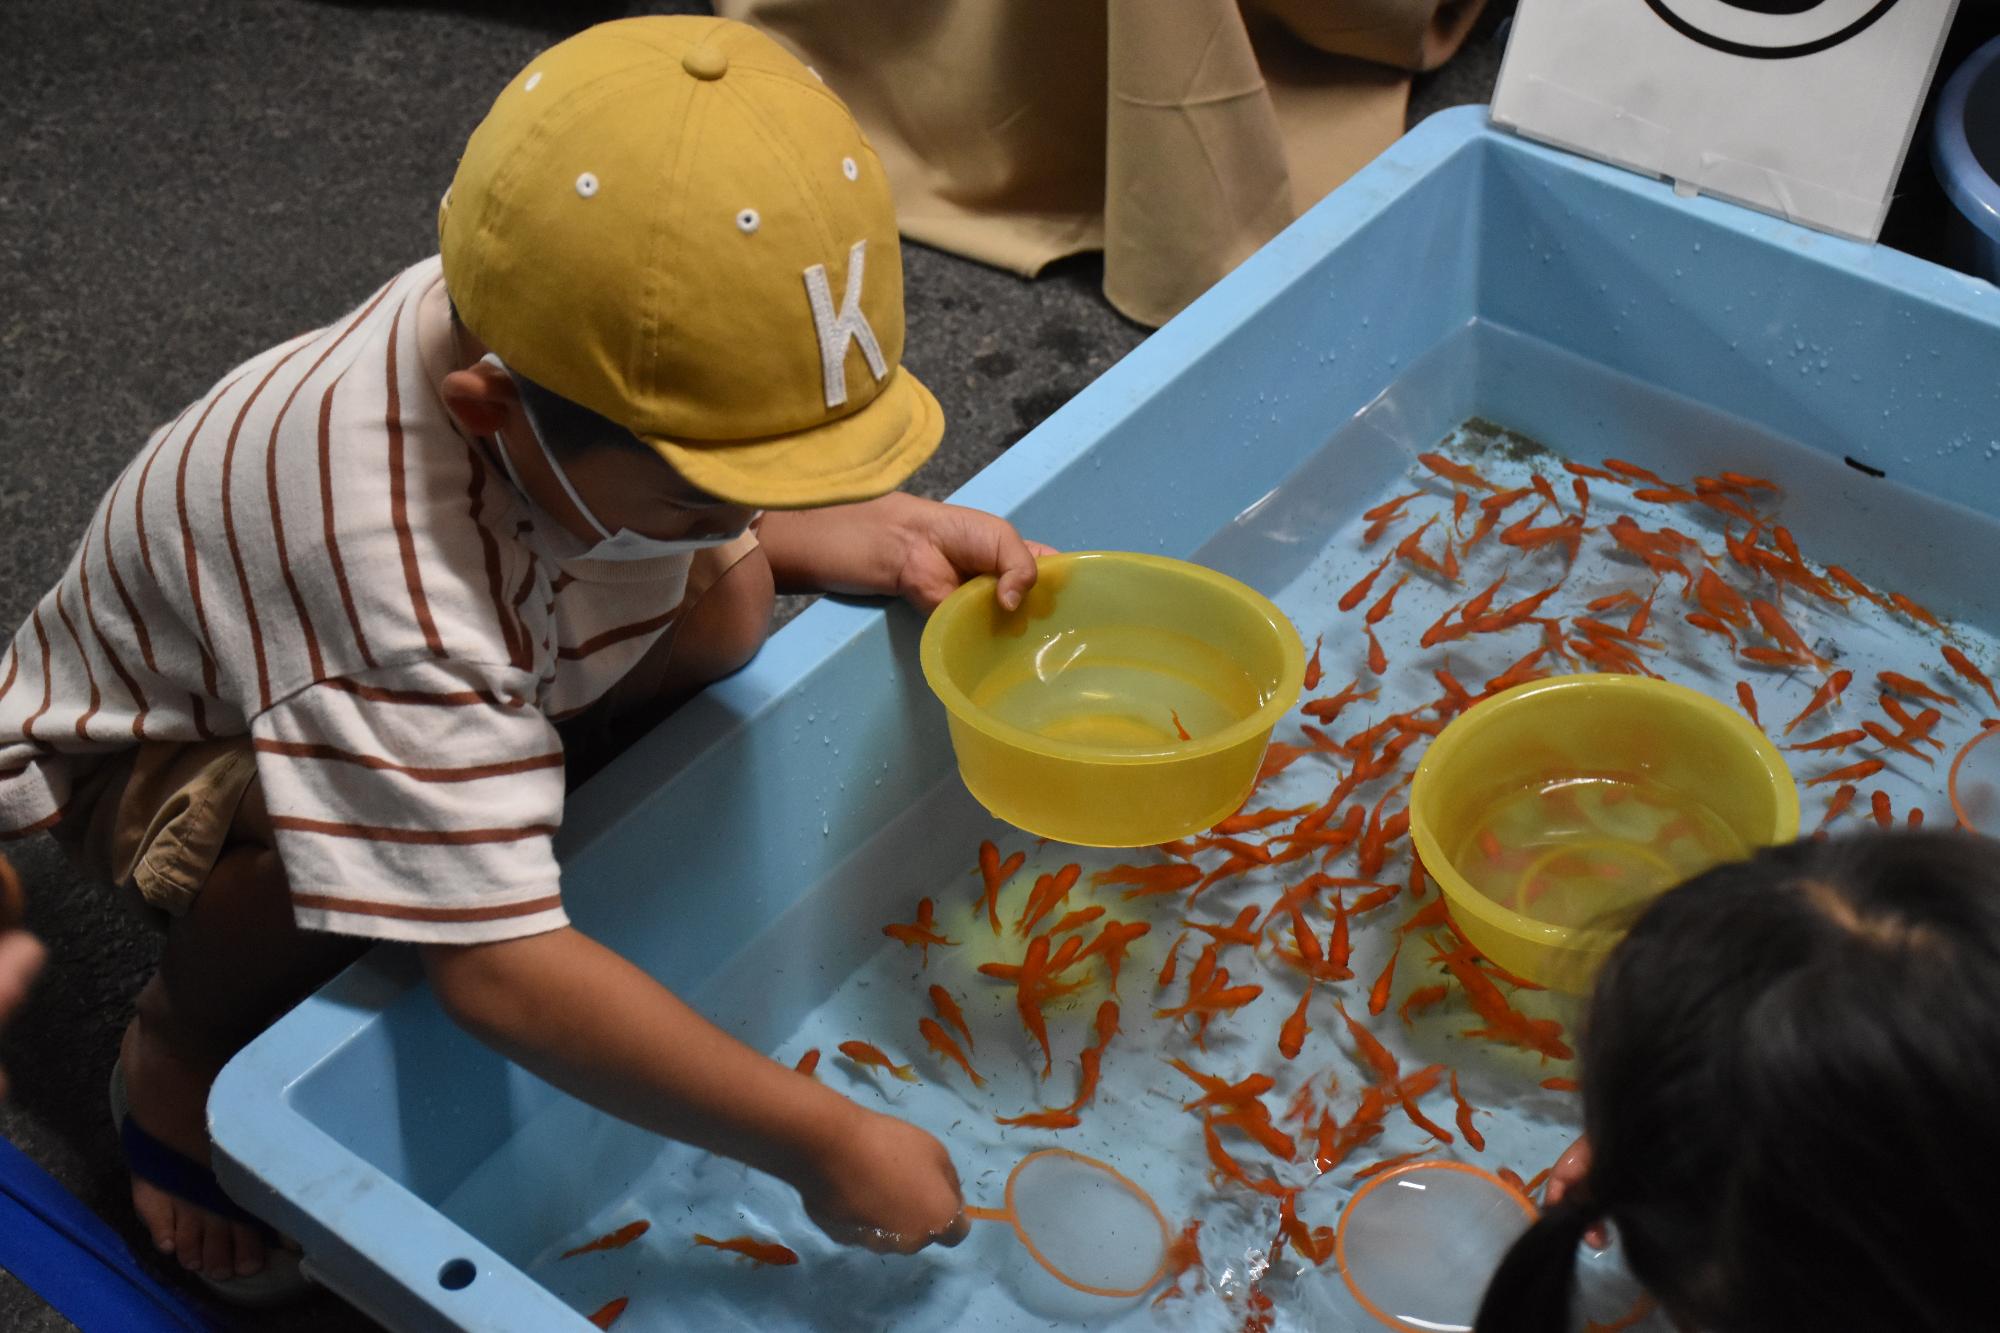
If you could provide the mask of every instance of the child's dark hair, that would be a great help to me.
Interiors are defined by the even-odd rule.
[[[1989,1242],[2000,1188],[2000,860],[1994,843],[1957,833],[1872,834],[1779,847],[1699,875],[1652,903],[1603,967],[1590,1002],[1579,1051],[1590,1162],[1587,1179],[1519,1238],[1490,1284],[1476,1322],[1477,1333],[1566,1333],[1576,1247],[1599,1219],[1615,1225],[1632,1272],[1680,1323],[1710,1333],[1849,1330],[1952,1333],[2000,1326]]]

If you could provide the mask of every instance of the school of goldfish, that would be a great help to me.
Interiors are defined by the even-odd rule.
[[[1460,934],[1409,845],[1407,788],[1427,741],[1478,700],[1525,681],[1568,671],[1663,672],[1736,703],[1792,755],[1805,791],[1831,789],[1816,826],[1850,815],[1888,825],[1921,823],[1922,805],[1892,796],[1885,772],[1936,796],[1951,726],[1977,730],[1982,700],[2000,714],[2000,691],[1936,615],[1905,594],[1872,587],[1842,566],[1813,564],[1775,513],[1782,494],[1774,480],[1725,470],[1680,483],[1623,460],[1482,459],[1421,453],[1412,487],[1361,514],[1367,571],[1333,598],[1329,627],[1313,641],[1299,713],[1273,740],[1245,806],[1207,832],[1090,870],[1085,857],[1034,870],[1042,845],[1008,850],[984,840],[971,860],[979,887],[949,909],[957,938],[940,925],[932,896],[881,932],[910,952],[924,1006],[908,1026],[838,1043],[852,1076],[955,1080],[1008,1133],[1072,1134],[1091,1116],[1105,1071],[1132,1050],[1120,1080],[1175,1095],[1215,1195],[1267,1209],[1270,1264],[1287,1251],[1308,1268],[1332,1258],[1337,1200],[1368,1176],[1444,1150],[1476,1163],[1488,1151],[1477,1094],[1577,1093],[1561,1002],[1485,960]],[[1869,616],[1927,654],[1870,674],[1842,664],[1847,626]],[[1198,1216],[1174,1240],[1159,1302],[1182,1296],[1208,1280]],[[965,1007],[994,1011],[1002,996],[1026,1043],[1002,1052],[976,1045]],[[1033,1105],[1010,1104],[992,1065],[1024,1048],[1030,1082],[1050,1090]],[[1271,1327],[1273,1298],[1254,1277],[1227,1293],[1246,1330]],[[938,954],[970,949],[986,962],[954,968],[959,994],[930,976]],[[1492,1162],[1495,1172],[1531,1194],[1548,1174],[1533,1162]],[[1386,1155],[1376,1140],[1419,1134],[1418,1148]],[[1422,703],[1385,714],[1383,699],[1408,696],[1422,682]],[[1148,959],[1143,977],[1120,972],[1135,948]],[[1356,975],[1361,939],[1380,970]],[[930,1053],[927,1068],[893,1053],[904,1047]],[[1339,1171],[1338,1193],[1306,1190]],[[816,1048],[797,1067],[815,1074]]]

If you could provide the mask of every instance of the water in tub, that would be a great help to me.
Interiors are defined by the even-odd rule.
[[[1231,873],[1200,890],[1133,896],[1093,878],[1118,866],[1194,865],[1205,875],[1230,860],[1231,849],[1104,851],[1042,844],[983,815],[953,779],[866,846],[695,996],[707,1012],[788,1064],[817,1049],[816,1076],[855,1098],[929,1128],[951,1149],[970,1203],[999,1207],[1011,1167],[1034,1149],[1056,1145],[1108,1161],[1156,1199],[1176,1235],[1197,1221],[1198,1260],[1138,1301],[1081,1296],[1043,1277],[1004,1224],[980,1223],[964,1246],[899,1259],[831,1245],[808,1220],[791,1189],[728,1162],[645,1137],[565,1101],[520,1135],[520,1145],[562,1143],[625,1186],[573,1225],[518,1261],[584,1315],[624,1297],[618,1329],[1364,1329],[1378,1327],[1319,1249],[1370,1166],[1403,1156],[1466,1162],[1535,1182],[1579,1130],[1571,1061],[1465,1034],[1483,1023],[1436,954],[1453,943],[1443,927],[1401,928],[1439,896],[1412,890],[1407,838],[1364,876],[1354,847]],[[1833,459],[1515,336],[1476,330],[1520,374],[1624,406],[1604,433],[1537,444],[1477,422],[1439,440],[1398,438],[1393,399],[1424,388],[1425,363],[1197,557],[1261,588],[1291,616],[1324,674],[1302,705],[1360,681],[1361,697],[1324,726],[1295,711],[1275,737],[1305,752],[1261,783],[1248,809],[1296,812],[1237,836],[1271,855],[1353,766],[1349,756],[1313,749],[1306,725],[1342,741],[1397,712],[1435,718],[1444,667],[1472,693],[1547,642],[1537,622],[1421,648],[1424,631],[1504,573],[1496,609],[1562,581],[1537,615],[1563,618],[1571,653],[1590,641],[1576,617],[1629,627],[1639,599],[1654,597],[1635,654],[1645,668],[1739,707],[1738,682],[1748,682],[1766,730],[1791,746],[1875,723],[1907,744],[1789,750],[1808,832],[1850,784],[1836,829],[1867,819],[1950,821],[1945,784],[1951,753],[2000,707],[1942,661],[1947,641],[1990,673],[1998,666],[1991,637],[1953,620],[1940,629],[1830,583],[1846,604],[1743,570],[1723,542],[1746,524],[1669,492],[1726,470],[1774,480],[1783,490],[1719,493],[1787,525],[1816,580],[1830,559],[1881,595],[1900,590],[1922,607],[1925,549],[1985,526],[1958,508],[1874,482],[1865,532],[1830,497],[1854,479]],[[1093,905],[1104,914],[1057,937],[1093,940],[1108,923],[1145,922],[1112,990],[1100,959],[1073,964],[1063,977],[1088,983],[1046,1005],[1053,1072],[1020,1019],[1014,985],[979,968],[1020,964],[1029,940],[1016,929],[1039,878],[1080,865],[1078,883],[1033,929]],[[1829,667],[1744,661],[1723,634],[1693,624],[1678,572],[1658,577],[1606,534],[1625,515],[1649,532],[1671,527],[1701,546],[1679,558],[1773,604]],[[1641,479],[1589,479],[1588,533],[1572,568],[1557,542],[1530,551],[1500,537],[1546,502],[1533,493],[1512,504],[1477,547],[1462,551],[1492,491],[1457,486],[1412,459],[1436,449],[1504,492],[1545,477],[1558,499],[1514,533],[1559,524],[1581,509],[1564,457],[1596,466],[1608,454],[1657,471],[1667,491]],[[1388,669],[1370,672],[1363,614],[1410,564],[1398,559],[1350,613],[1336,603],[1384,555],[1435,516],[1416,549],[1440,563],[1449,537],[1463,565],[1456,583],[1418,571],[1375,626]],[[1185,1003],[1202,946],[1251,907],[1259,943],[1218,943],[1229,986],[1262,990],[1206,1027],[1156,1013]],[[1367,1089],[1381,1078],[1335,1004],[1386,1048],[1405,1080],[1436,1064],[1456,1072],[1463,1114],[1442,1075],[1411,1100],[1431,1128],[1396,1106],[1368,1137]],[[1307,980],[1289,911],[1264,919],[1283,892],[1313,872],[1400,889],[1331,884],[1299,897],[1318,952],[1337,949],[1344,915],[1351,980]],[[1079,1094],[1079,1063],[1105,999],[1121,1006],[1096,1088],[1071,1129],[1007,1126],[997,1119],[1068,1106]],[[478,1217],[550,1169],[500,1153],[445,1206],[453,1216]],[[1251,1115],[1204,1133],[1203,1087],[1174,1064],[1230,1083],[1266,1074],[1268,1127]],[[1638,856],[1621,873],[1645,875],[1735,850],[1706,810],[1690,808],[1693,844]],[[1349,796],[1387,821],[1403,806],[1422,736],[1394,769]],[[1576,1002],[1500,980],[1509,1006],[1575,1034]],[[1000,891],[997,935],[984,914],[978,847],[1025,857]],[[1907,725],[1883,711],[1879,671],[1898,672],[1953,700],[1903,699]],[[913,922],[925,897],[948,944],[923,949],[881,936],[884,924]],[[776,1267],[693,1241],[695,1235],[783,1244],[799,1262]],[[1609,1323],[1631,1308],[1608,1259],[1589,1265],[1605,1286],[1590,1314]],[[920,1018],[939,1021],[986,1082],[981,1088],[918,1033]],[[1844,696],[1783,735],[1833,669],[1854,673]],[[642,1219],[651,1227],[621,1248],[559,1257],[590,1238]],[[912,1083],[838,1053],[858,1039],[914,1070]],[[1371,546],[1362,510],[1417,492]],[[1608,824],[1645,806],[1591,791],[1581,803]],[[1279,1042],[1307,987],[1306,1033],[1290,1059]],[[1282,1239],[1277,1192],[1296,1185],[1297,1242]],[[1783,648],[1754,622],[1728,626],[1740,647]],[[932,1004],[935,985],[962,1007],[970,1042]],[[1883,768],[1810,785],[1813,778],[1879,757]],[[1931,538],[1890,549],[1869,535],[1901,532]],[[1437,1246],[1442,1280],[1454,1237],[1411,1239]],[[1199,707],[1179,710],[1186,726],[1212,725]],[[1526,814],[1501,810],[1492,827],[1517,828]],[[1536,667],[1588,670],[1547,656]]]

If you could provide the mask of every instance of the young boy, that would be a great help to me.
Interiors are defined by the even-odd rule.
[[[203,1110],[210,1081],[234,1051],[372,939],[415,942],[440,1001],[460,1025],[543,1077],[615,1115],[781,1176],[834,1238],[905,1252],[964,1234],[957,1179],[943,1146],[922,1130],[863,1108],[729,1038],[616,953],[567,927],[551,845],[564,805],[566,745],[603,738],[608,717],[653,716],[746,661],[767,633],[773,588],[902,595],[927,611],[966,576],[993,572],[1010,607],[1034,581],[1036,551],[999,518],[891,492],[933,451],[943,426],[932,396],[898,365],[904,324],[896,224],[882,169],[845,108],[801,65],[751,28],[707,18],[643,18],[593,28],[540,55],[502,93],[470,141],[439,211],[440,255],[398,274],[350,315],[251,359],[156,434],[106,495],[61,584],[44,597],[0,664],[0,837],[50,828],[81,863],[131,889],[168,929],[161,967],[141,994],[113,1082],[138,1212],[159,1248],[227,1289],[266,1267],[265,1237],[212,1186]]]

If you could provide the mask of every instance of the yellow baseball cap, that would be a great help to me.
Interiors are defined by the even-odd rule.
[[[447,287],[465,325],[521,376],[634,432],[695,486],[725,501],[763,508],[802,508],[865,499],[893,490],[933,452],[944,428],[937,400],[900,364],[905,328],[895,209],[881,164],[847,109],[810,70],[753,27],[708,17],[653,16],[601,23],[538,55],[502,92],[470,139],[439,210],[439,241]]]

